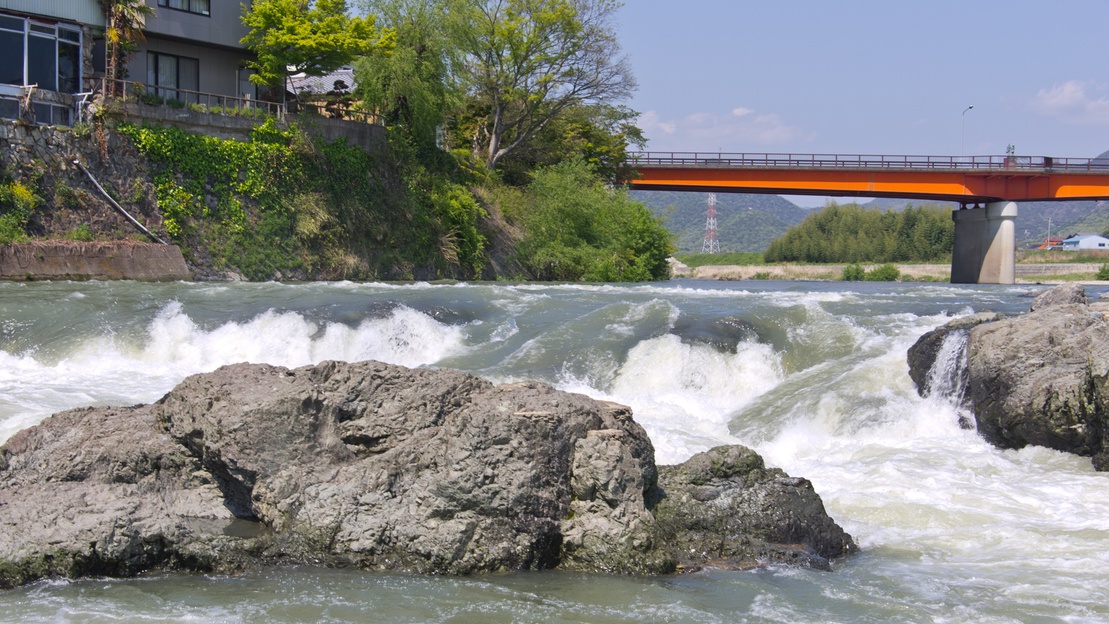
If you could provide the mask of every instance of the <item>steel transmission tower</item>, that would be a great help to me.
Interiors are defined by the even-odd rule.
[[[716,193],[710,193],[708,197],[708,206],[704,240],[701,253],[706,254],[716,254],[720,252],[719,243],[717,236],[716,203]]]

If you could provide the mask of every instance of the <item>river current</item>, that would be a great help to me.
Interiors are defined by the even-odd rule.
[[[630,405],[653,440],[659,463],[676,463],[717,444],[743,443],[763,454],[767,463],[811,480],[831,515],[858,541],[862,553],[836,563],[832,572],[773,567],[743,572],[708,571],[665,578],[612,577],[550,572],[443,578],[308,568],[276,568],[236,577],[162,574],[127,580],[52,581],[0,592],[0,622],[1109,622],[1109,473],[1094,473],[1089,460],[1039,448],[998,451],[961,426],[954,390],[921,399],[908,376],[906,351],[920,335],[958,315],[981,311],[1022,312],[1044,287],[802,282],[719,282],[676,280],[644,285],[258,283],[254,284],[91,282],[0,283],[0,442],[58,410],[89,405],[126,405],[157,400],[187,375],[242,361],[298,366],[328,360],[376,359],[408,366],[460,368],[498,382],[537,378],[564,389]]]

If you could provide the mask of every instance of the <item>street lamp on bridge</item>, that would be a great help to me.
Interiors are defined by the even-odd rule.
[[[965,126],[965,114],[969,111],[974,108],[974,105],[970,105],[962,112],[961,119],[961,129],[960,152],[960,156],[964,156],[964,148]]]

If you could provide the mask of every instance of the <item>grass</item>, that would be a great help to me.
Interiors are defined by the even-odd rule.
[[[1086,263],[1104,263],[1109,262],[1109,250],[1103,251],[1095,250],[1077,251],[1063,251],[1017,250],[1016,260],[1017,264],[1043,264],[1056,263],[1063,264]]]
[[[766,264],[761,253],[753,252],[732,252],[734,253],[676,255],[676,259],[692,268],[710,265],[749,266],[760,266]]]

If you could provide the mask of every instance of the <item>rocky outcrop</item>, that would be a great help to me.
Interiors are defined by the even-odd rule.
[[[376,362],[328,363],[292,370],[265,365],[235,365],[188,378],[156,404],[122,408],[92,408],[63,412],[13,437],[0,451],[0,584],[11,585],[49,576],[128,575],[155,568],[228,571],[259,565],[302,562],[427,573],[464,574],[491,571],[554,568],[625,573],[668,573],[682,566],[744,566],[773,560],[827,568],[827,560],[854,550],[853,540],[828,517],[808,482],[762,466],[762,459],[742,446],[716,449],[661,473],[654,463],[652,445],[627,408],[533,383],[497,385],[455,370],[413,370]]]
[[[946,344],[953,338],[960,334],[964,336],[973,328],[981,324],[997,320],[999,317],[996,313],[986,312],[957,318],[942,326],[925,334],[908,350],[907,357],[909,365],[909,373],[921,396],[928,396],[934,391],[933,384],[944,372],[936,370],[936,364]],[[966,387],[967,373],[965,366],[960,366],[949,373],[958,377],[955,383],[947,386]]]
[[[970,329],[967,344],[966,401],[974,415],[978,431],[986,440],[1001,448],[1019,448],[1029,445],[1037,445],[1091,457],[1097,470],[1109,470],[1109,426],[1106,408],[1109,403],[1109,322],[1102,304],[1087,305],[1084,290],[1072,285],[1050,290],[1036,299],[1030,312],[1021,316],[977,324]],[[923,395],[926,386],[918,381],[930,367],[927,358],[909,356],[911,373]],[[920,339],[910,352],[920,354],[936,339],[936,334],[951,330],[948,325]]]

